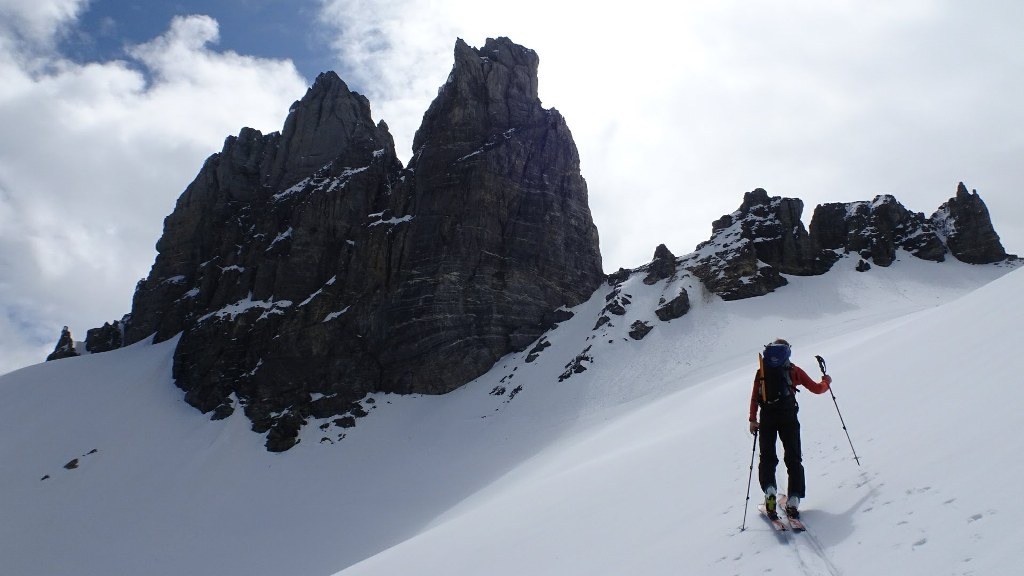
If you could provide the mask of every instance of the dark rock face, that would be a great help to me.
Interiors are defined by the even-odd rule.
[[[859,254],[864,260],[870,260],[879,266],[887,267],[895,261],[897,249],[902,249],[919,258],[939,262],[943,261],[946,249],[931,223],[920,213],[910,212],[891,195],[880,195],[870,202],[834,203],[820,205],[815,209],[810,228],[811,239],[823,248]]]
[[[931,217],[930,221],[934,227],[945,239],[951,253],[958,259],[964,262],[974,264],[987,264],[1003,261],[1008,257],[993,226],[986,206],[976,191],[969,192],[962,182],[958,186],[956,195],[941,206]]]
[[[682,317],[690,311],[690,302],[688,294],[685,288],[680,290],[679,294],[674,298],[664,303],[656,309],[655,313],[658,318],[663,321],[667,321]]]
[[[219,418],[229,415],[239,403],[272,450],[285,450],[297,442],[298,432],[308,417],[357,417],[363,411],[356,401],[372,391],[443,394],[487,371],[500,356],[526,347],[567,313],[557,309],[585,301],[603,280],[597,232],[591,217],[576,148],[563,118],[556,111],[543,109],[537,96],[537,54],[500,37],[477,50],[458,40],[453,69],[416,134],[414,156],[407,170],[398,162],[387,126],[371,120],[369,103],[332,73],[324,73],[290,111],[282,132],[265,135],[249,128],[226,140],[223,151],[210,157],[166,219],[156,261],[148,277],[138,283],[124,339],[129,344],[154,334],[157,342],[182,333],[174,358],[174,376],[190,404]]]
[[[608,286],[615,286],[622,283],[629,278],[633,271],[632,270],[620,267],[617,271],[608,276],[607,281]]]
[[[652,285],[658,281],[667,279],[676,273],[677,267],[676,262],[676,258],[668,248],[663,243],[656,248],[652,262],[649,265],[648,273],[643,282],[648,285]]]
[[[588,208],[586,184],[579,171],[579,157],[566,123],[557,111],[542,109],[537,93],[537,54],[500,37],[476,51],[459,39],[455,48],[455,64],[447,81],[428,110],[414,140],[414,156],[393,203],[395,215],[415,214],[413,221],[397,230],[389,305],[394,312],[387,323],[389,345],[380,349],[380,361],[392,369],[385,387],[400,392],[445,392],[483,372],[505,353],[527,347],[548,327],[541,322],[545,313],[562,305],[584,302],[603,279],[597,233]],[[428,358],[408,351],[425,346],[439,353]],[[463,359],[453,367],[450,358]]]
[[[101,327],[88,330],[85,343],[86,350],[91,353],[96,353],[109,351],[122,347],[123,343],[123,329],[128,317],[126,317],[120,321],[116,321],[112,323],[108,322]]]
[[[636,320],[631,325],[629,332],[629,336],[635,340],[641,340],[654,328],[646,322],[641,320]]]
[[[46,361],[49,361],[78,356],[80,355],[75,348],[73,339],[69,328],[65,325],[53,352],[47,356]]]
[[[124,332],[128,344],[155,333],[158,343],[182,331],[203,315],[233,303],[270,312],[289,306],[323,286],[339,259],[344,259],[360,229],[367,225],[368,214],[384,209],[385,196],[400,169],[386,125],[373,125],[367,100],[351,91],[334,73],[322,73],[301,101],[293,105],[282,133],[263,134],[248,128],[227,139],[221,153],[211,156],[178,201],[174,212],[165,219],[163,235],[157,244],[158,256],[149,277],[138,284],[133,302],[133,315]],[[307,164],[309,157],[324,161],[314,169]]]
[[[825,273],[838,258],[835,254],[818,246],[807,232],[800,219],[804,204],[798,199],[771,197],[761,188],[745,194],[740,209],[713,222],[711,239],[699,245],[694,253],[682,259],[682,265],[699,278],[712,291],[726,300],[741,299],[765,294],[788,283],[781,274],[812,275]]]
[[[599,314],[598,320],[594,328],[595,330],[607,323],[611,322],[611,315],[618,316],[624,316],[628,307],[632,302],[631,295],[623,293],[621,286],[616,286],[611,292],[606,295],[606,304]]]
[[[699,245],[695,252],[678,260],[679,265],[696,275],[709,290],[728,301],[762,295],[788,283],[783,275],[817,275],[825,273],[845,253],[859,255],[856,271],[868,272],[873,264],[886,267],[895,261],[900,250],[925,260],[943,262],[947,251],[966,263],[991,263],[1017,258],[1006,254],[992,226],[986,206],[976,192],[971,194],[961,182],[956,196],[947,202],[930,218],[908,210],[891,195],[876,196],[873,201],[822,204],[814,210],[808,234],[800,219],[803,203],[797,199],[770,197],[762,188],[746,193],[740,209],[713,222],[711,239]]]

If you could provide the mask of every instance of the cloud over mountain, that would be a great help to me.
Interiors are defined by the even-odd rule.
[[[5,80],[0,88],[0,121],[7,135],[0,143],[0,304],[0,345],[5,351],[0,373],[38,360],[42,351],[52,346],[52,329],[66,323],[85,327],[119,316],[131,300],[132,278],[142,278],[152,261],[158,224],[206,155],[240,125],[273,126],[279,123],[280,113],[307,85],[289,61],[259,59],[216,50],[218,23],[204,16],[176,17],[165,34],[147,43],[127,48],[125,60],[78,64],[55,54],[55,43],[84,3],[45,2],[4,7],[7,25],[0,28],[0,66]]]

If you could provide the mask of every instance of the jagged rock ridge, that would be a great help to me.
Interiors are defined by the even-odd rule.
[[[728,301],[766,294],[786,284],[785,275],[817,275],[825,273],[845,254],[859,254],[858,270],[868,270],[871,263],[884,267],[893,264],[900,249],[920,259],[942,262],[948,253],[959,260],[974,264],[989,264],[1017,258],[1005,252],[993,227],[986,207],[977,192],[969,193],[961,182],[955,196],[945,203],[930,217],[909,211],[891,195],[878,195],[871,201],[823,204],[815,208],[808,232],[801,220],[803,202],[793,198],[771,197],[762,188],[746,193],[740,209],[713,222],[711,239],[697,246],[695,252],[679,259],[678,265],[698,276],[709,290]]]
[[[226,140],[222,151],[210,157],[167,218],[151,274],[138,283],[130,316],[89,332],[86,349],[96,353],[153,336],[159,342],[180,333],[173,374],[190,404],[221,419],[241,406],[271,450],[289,449],[307,418],[331,418],[344,429],[366,412],[358,400],[370,392],[447,393],[487,370],[502,355],[534,345],[530,356],[542,353],[544,329],[573,315],[565,309],[587,299],[602,281],[600,252],[575,145],[562,115],[542,107],[537,96],[537,54],[500,37],[477,49],[457,40],[453,70],[427,112],[414,140],[414,155],[407,169],[398,161],[386,123],[373,123],[368,102],[332,73],[324,73],[290,110],[283,131],[265,135],[249,128]],[[998,262],[1007,259],[981,199],[961,184],[956,195],[930,218],[908,211],[892,197],[816,207],[808,233],[801,220],[803,204],[799,199],[771,197],[761,188],[745,194],[740,209],[713,222],[711,238],[680,259],[659,245],[650,264],[609,276],[611,290],[594,330],[625,314],[632,298],[617,286],[639,271],[648,285],[666,281],[656,318],[668,322],[688,313],[694,277],[708,292],[729,300],[762,295],[786,284],[785,275],[825,274],[846,252],[860,255],[859,269],[892,264],[899,249],[929,260],[943,261],[947,251],[969,263]],[[633,322],[629,335],[638,341],[655,328],[649,322]],[[586,369],[586,349],[566,369],[563,379]]]
[[[174,376],[190,404],[220,419],[241,405],[256,431],[268,433],[268,449],[283,450],[294,444],[298,430],[308,418],[365,414],[358,400],[370,392],[445,393],[473,379],[507,353],[525,348],[559,317],[558,309],[584,301],[603,280],[597,232],[592,220],[576,148],[564,119],[553,109],[543,109],[537,94],[537,54],[504,38],[489,39],[479,51],[458,40],[453,69],[415,135],[413,159],[407,169],[398,161],[387,125],[371,121],[369,102],[330,71],[320,76],[302,99],[293,105],[281,133],[264,134],[247,128],[226,140],[222,151],[209,158],[166,220],[150,276],[139,282],[124,328],[125,345],[152,336],[159,342],[181,333],[174,360]]]

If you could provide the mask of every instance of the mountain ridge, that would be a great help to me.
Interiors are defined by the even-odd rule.
[[[386,122],[373,123],[369,101],[332,72],[324,72],[290,109],[281,131],[267,134],[245,127],[207,160],[166,220],[151,274],[137,284],[130,315],[87,332],[86,350],[100,353],[150,338],[157,343],[179,335],[173,376],[189,404],[219,420],[241,408],[273,452],[291,449],[310,420],[333,415],[350,428],[368,409],[358,401],[370,392],[445,394],[464,385],[512,351],[543,351],[543,335],[604,282],[616,283],[633,273],[626,269],[605,277],[578,153],[566,120],[554,109],[543,109],[538,96],[538,54],[505,38],[489,39],[479,50],[457,39],[451,73],[427,111],[414,140],[414,155],[406,168],[398,161]],[[701,285],[663,295],[656,319],[663,322],[684,316],[702,288],[728,301],[761,296],[787,284],[786,275],[824,275],[844,254],[857,253],[859,270],[891,265],[899,248],[927,260],[942,261],[947,253],[974,264],[1015,261],[1001,246],[982,199],[962,184],[930,219],[905,209],[893,196],[877,196],[874,201],[817,206],[808,231],[802,221],[803,201],[755,190],[745,194],[740,209],[713,222],[711,238],[679,259],[662,245],[644,269],[651,284],[689,272]],[[611,295],[594,329],[623,314],[631,299],[620,293]],[[69,331],[63,334],[50,360],[79,354]],[[629,338],[644,339],[655,324],[641,319],[630,326]],[[566,367],[565,379],[585,368],[583,351],[576,364]]]

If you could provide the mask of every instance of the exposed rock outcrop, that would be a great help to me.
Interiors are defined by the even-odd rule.
[[[307,418],[359,415],[358,400],[370,392],[443,393],[458,387],[489,369],[504,354],[527,347],[569,307],[587,299],[603,279],[597,232],[592,220],[575,144],[561,114],[542,107],[537,94],[538,55],[501,37],[476,50],[460,40],[455,45],[455,66],[415,135],[413,160],[403,170],[386,124],[372,122],[369,103],[333,73],[324,73],[290,111],[282,132],[265,135],[248,127],[226,141],[222,151],[210,157],[167,218],[152,271],[137,287],[131,316],[124,330],[126,344],[154,335],[157,342],[181,333],[174,360],[174,376],[190,404],[221,419],[241,407],[273,451],[290,448]]]
[[[713,223],[711,239],[697,246],[696,251],[682,259],[682,265],[703,281],[707,288],[727,300],[741,299],[765,294],[788,283],[781,274],[812,275],[825,273],[838,258],[834,253],[817,245],[807,232],[800,218],[804,203],[799,199],[771,197],[761,188],[745,194],[743,202],[736,212],[724,216]]]
[[[955,196],[942,205],[931,217],[930,222],[944,239],[951,253],[959,260],[973,264],[988,264],[1005,260],[1008,256],[992,224],[987,207],[978,194],[976,190],[969,192],[961,181],[958,186]]]
[[[992,225],[986,206],[976,192],[969,193],[961,182],[954,198],[945,203],[930,218],[908,210],[891,195],[878,195],[871,201],[823,204],[815,208],[808,234],[800,220],[803,204],[799,199],[770,197],[762,188],[746,193],[740,209],[713,222],[711,239],[697,246],[696,252],[678,259],[678,264],[700,278],[709,290],[727,301],[763,295],[787,284],[784,275],[816,275],[825,273],[844,254],[857,254],[860,258],[855,269],[866,273],[875,264],[885,267],[893,264],[900,250],[925,260],[942,262],[947,251],[966,263],[992,263],[1017,258],[1006,254]],[[642,269],[654,269],[658,257]]]
[[[68,326],[64,326],[60,336],[53,352],[47,356],[46,361],[49,361],[78,356],[79,352],[76,350],[74,341]]]
[[[113,322],[107,322],[101,327],[88,330],[85,342],[86,350],[91,353],[97,353],[109,351],[122,347],[123,343],[123,330],[128,317],[126,316],[122,320]]]
[[[663,321],[667,321],[682,317],[690,311],[690,302],[688,293],[686,289],[682,287],[677,296],[663,303],[656,309],[655,313],[658,318]]]
[[[677,268],[675,256],[663,243],[656,248],[651,264],[649,264],[648,273],[644,280],[645,284],[651,285],[661,280],[669,279],[676,272]]]
[[[923,214],[910,212],[891,195],[879,195],[872,202],[832,203],[820,205],[815,209],[810,226],[810,234],[813,240],[823,248],[858,254],[865,260],[869,260],[880,266],[887,267],[895,261],[898,249],[902,249],[919,258],[939,262],[943,261],[946,249],[931,223]]]
[[[635,340],[641,340],[654,328],[648,323],[641,320],[636,320],[630,325],[629,336]]]

